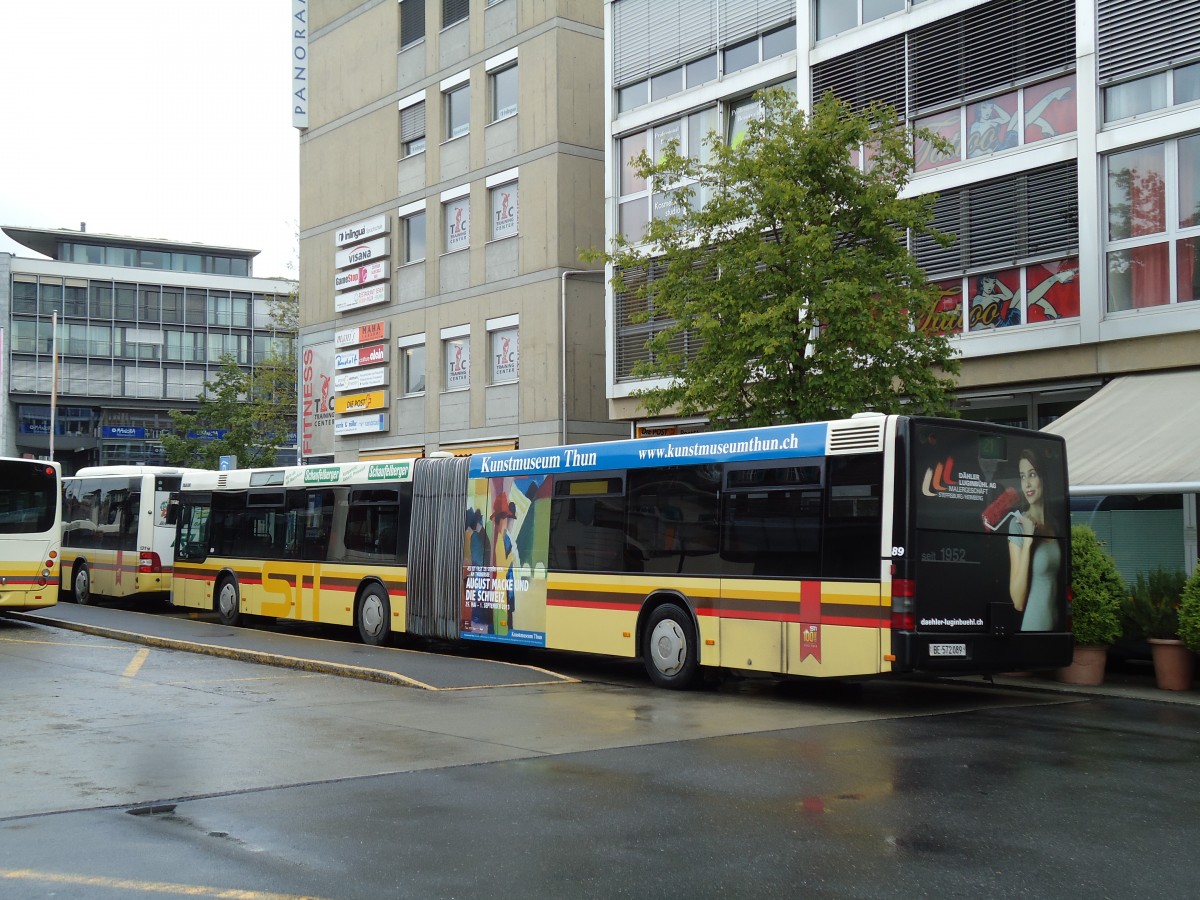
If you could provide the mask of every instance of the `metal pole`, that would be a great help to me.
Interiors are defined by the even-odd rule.
[[[52,383],[49,440],[49,460],[54,462],[55,454],[55,437],[57,418],[58,368],[57,313],[56,311],[52,313]]]

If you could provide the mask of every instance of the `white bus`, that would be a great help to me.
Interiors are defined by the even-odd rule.
[[[55,605],[59,588],[61,525],[61,480],[59,464],[52,462],[0,457],[0,610],[29,610]]]
[[[89,604],[99,597],[117,598],[136,597],[166,599],[170,593],[174,553],[174,527],[166,522],[167,505],[171,493],[179,490],[182,476],[190,470],[174,467],[132,466],[103,466],[81,468],[76,474],[63,479],[63,502],[62,575],[63,593],[79,604]]]

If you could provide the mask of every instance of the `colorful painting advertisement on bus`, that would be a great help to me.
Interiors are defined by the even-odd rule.
[[[545,475],[469,479],[464,550],[465,583],[462,610],[461,633],[462,638],[544,647],[546,627],[547,563],[552,478]]]
[[[1065,629],[1066,544],[1069,526],[1063,445],[1059,440],[1009,436],[1001,432],[984,432],[940,426],[917,425],[914,437],[913,470],[916,522],[916,578],[921,586],[922,606],[917,610],[918,628],[931,631],[971,631],[1000,626],[1013,631],[1056,631]]]

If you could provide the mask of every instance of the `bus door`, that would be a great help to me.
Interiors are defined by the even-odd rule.
[[[939,671],[967,668],[978,671],[1055,666],[1055,654],[1065,646],[1069,662],[1069,636],[1066,624],[1066,585],[1069,551],[1064,455],[1061,441],[1052,437],[916,421],[913,425],[910,497],[915,507],[914,558],[911,563],[915,644],[909,650],[913,668]]]
[[[723,567],[720,620],[721,665],[728,668],[796,674],[820,674],[820,654],[805,653],[804,613],[819,623],[820,592],[821,460],[771,461],[727,466],[722,496],[721,537]]]
[[[171,588],[171,600],[173,605],[201,609],[212,609],[213,580],[215,573],[204,568],[203,564],[211,551],[209,529],[212,499],[210,493],[185,494],[180,498],[175,533],[174,559],[175,571]]]
[[[263,600],[260,615],[322,622],[338,612],[334,603],[322,604],[320,583],[322,563],[327,561],[333,525],[335,498],[331,488],[288,491],[285,522],[284,559],[264,561],[262,569]]]
[[[172,495],[180,490],[181,477],[176,476],[150,476],[155,479],[149,518],[153,525],[151,529],[150,550],[156,557],[162,573],[168,577],[171,573],[174,559],[175,523],[169,520],[168,512]],[[163,582],[169,586],[170,580]]]

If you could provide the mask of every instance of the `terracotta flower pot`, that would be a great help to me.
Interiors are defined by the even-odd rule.
[[[1103,646],[1087,646],[1075,644],[1072,662],[1069,666],[1058,669],[1055,677],[1060,683],[1094,686],[1099,685],[1103,682],[1107,657],[1107,648]]]
[[[1187,690],[1191,688],[1194,666],[1194,659],[1190,650],[1179,639],[1151,639],[1150,643],[1157,685],[1162,690]]]

